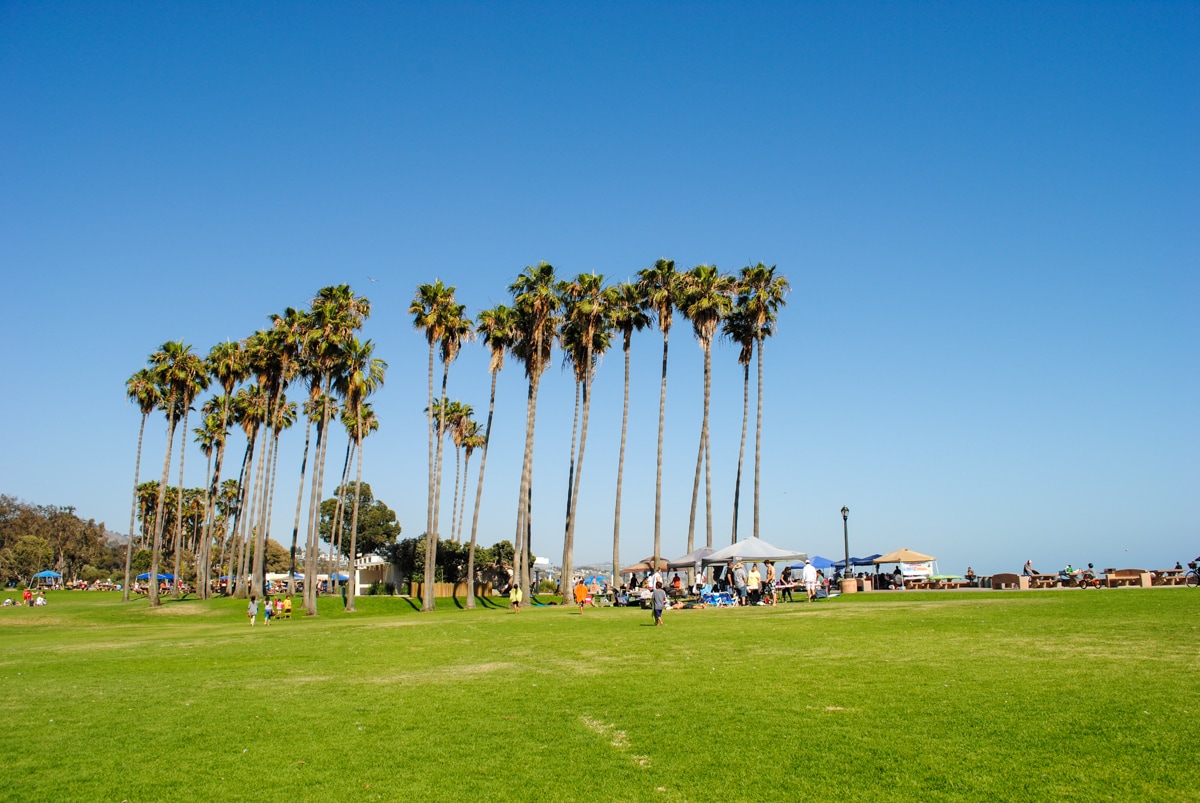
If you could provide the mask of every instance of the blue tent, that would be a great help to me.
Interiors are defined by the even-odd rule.
[[[347,582],[349,579],[349,575],[342,573],[337,574],[333,575],[333,579],[338,582]]]
[[[874,566],[874,559],[881,557],[880,553],[875,554],[862,557],[850,557],[850,565],[853,567],[870,566]],[[839,569],[844,568],[844,559],[832,563],[832,566]]]
[[[49,570],[45,570],[34,575],[33,577],[39,579],[59,579],[63,576],[56,572]]]
[[[821,570],[829,568],[834,565],[833,561],[822,556],[814,555],[809,559],[811,563],[816,569]],[[794,571],[803,569],[803,563],[792,564],[790,568],[794,570]]]
[[[170,582],[174,580],[174,576],[171,574],[158,574],[157,577],[160,582],[165,581]],[[151,577],[148,572],[136,576],[136,580],[147,580]]]

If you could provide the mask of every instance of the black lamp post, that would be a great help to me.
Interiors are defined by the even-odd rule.
[[[849,570],[848,530],[848,507],[843,506],[841,510],[844,526],[844,533],[845,561],[843,569],[842,577],[845,578]]]

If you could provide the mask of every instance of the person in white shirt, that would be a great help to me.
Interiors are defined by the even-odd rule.
[[[817,571],[810,561],[806,560],[802,572],[802,579],[810,602],[816,598],[817,590]]]

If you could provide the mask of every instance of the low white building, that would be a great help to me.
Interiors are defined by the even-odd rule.
[[[399,584],[395,566],[376,554],[370,554],[357,559],[355,563],[357,579],[356,597],[365,595],[371,586],[376,583],[392,584],[394,590]]]

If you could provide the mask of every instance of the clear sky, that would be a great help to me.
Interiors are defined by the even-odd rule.
[[[391,367],[376,403],[382,429],[366,443],[364,478],[398,512],[406,537],[424,530],[426,346],[405,312],[417,284],[441,277],[473,312],[508,299],[505,288],[523,267],[547,259],[564,275],[593,270],[622,281],[661,257],[733,271],[753,261],[777,265],[794,287],[767,352],[761,536],[779,545],[837,557],[842,551],[841,506],[848,505],[852,554],[908,547],[936,555],[944,571],[997,571],[1078,563],[1155,568],[1200,555],[1200,147],[1200,6],[1194,3],[67,3],[0,2],[0,271],[3,281],[0,493],[65,506],[127,531],[139,412],[125,401],[124,382],[164,340],[182,339],[204,354],[218,340],[244,337],[328,284],[348,283],[374,304],[365,332]],[[666,437],[664,553],[683,554],[700,419],[701,353],[685,321],[672,330]],[[621,559],[629,563],[651,552],[661,335],[653,330],[635,338]],[[576,562],[609,558],[623,368],[618,350],[599,368],[580,506]],[[555,360],[540,396],[535,470],[534,551],[560,561],[574,383]],[[480,542],[513,537],[524,423],[524,376],[511,360],[501,375]],[[715,350],[712,431],[715,544],[728,544],[742,399],[736,350],[724,343]],[[273,537],[288,540],[303,434],[284,436]],[[450,394],[487,413],[485,350],[473,345],[451,369]],[[158,478],[166,429],[160,417],[148,427],[142,479]],[[203,484],[205,462],[194,446],[187,455],[187,484]],[[750,489],[746,488],[741,529],[750,532]],[[455,474],[448,462],[444,522]]]

